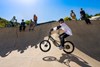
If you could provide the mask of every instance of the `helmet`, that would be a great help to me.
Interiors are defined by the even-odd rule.
[[[24,19],[21,20],[24,21]]]
[[[64,19],[62,18],[57,22],[59,22],[63,21],[64,23]]]

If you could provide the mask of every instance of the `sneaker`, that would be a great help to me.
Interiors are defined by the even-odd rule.
[[[62,50],[64,47],[61,45],[59,45],[59,49]]]

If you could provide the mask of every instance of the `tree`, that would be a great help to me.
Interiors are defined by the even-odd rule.
[[[0,17],[0,27],[6,27],[7,24],[9,24],[9,21],[5,19]]]
[[[66,17],[65,16],[64,21],[70,21],[72,19],[70,17]]]
[[[30,20],[26,20],[25,22],[28,26],[31,22]]]
[[[0,19],[1,21],[1,16]]]
[[[86,18],[90,18],[94,15],[90,15],[86,13]]]
[[[100,13],[98,13],[93,16],[100,16]]]

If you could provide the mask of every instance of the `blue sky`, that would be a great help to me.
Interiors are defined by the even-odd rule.
[[[5,19],[10,20],[13,16],[17,16],[16,17],[20,23],[21,21],[21,19],[29,20],[32,19],[34,14],[36,14],[38,17],[38,23],[49,21],[54,20],[58,20],[59,18],[63,18],[67,16],[71,17],[70,16],[70,10],[72,10],[73,9],[77,16],[78,19],[80,16],[79,11],[80,13],[80,8],[82,7],[86,12],[86,13],[94,15],[94,14],[99,13],[100,13],[100,0],[0,0],[0,17],[7,18]]]

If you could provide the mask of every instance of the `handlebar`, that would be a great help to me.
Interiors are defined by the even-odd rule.
[[[49,36],[51,36],[51,32],[54,30],[52,28],[49,32]],[[58,34],[60,34],[60,30],[58,30]]]

